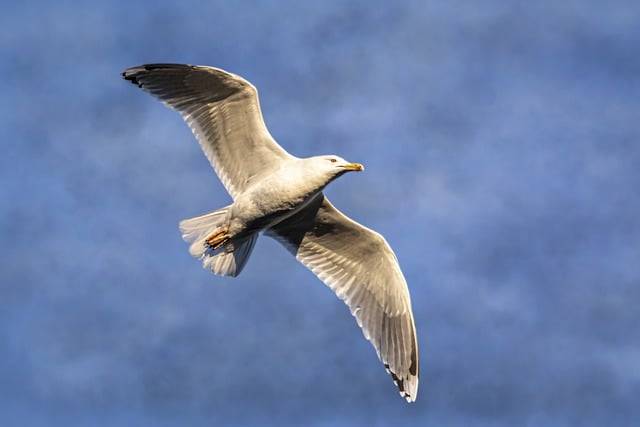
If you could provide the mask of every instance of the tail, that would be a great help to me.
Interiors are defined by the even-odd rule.
[[[204,268],[210,269],[214,274],[225,276],[235,276],[239,275],[246,263],[252,251],[258,236],[258,232],[239,239],[229,238],[227,234],[228,213],[231,206],[228,206],[213,212],[197,217],[181,221],[179,225],[183,238],[186,242],[191,243],[189,251],[192,256],[201,260]]]

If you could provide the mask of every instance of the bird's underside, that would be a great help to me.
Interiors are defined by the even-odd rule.
[[[414,401],[417,395],[419,372],[418,346],[408,287],[394,253],[382,236],[350,219],[335,208],[323,194],[322,189],[330,182],[347,171],[363,169],[361,165],[346,162],[336,156],[329,156],[301,159],[292,156],[279,146],[268,132],[262,117],[256,89],[248,82],[240,77],[216,68],[176,64],[149,64],[126,69],[122,76],[180,113],[191,129],[212,166],[234,200],[233,204],[202,216],[182,221],[180,226],[184,239],[190,243],[190,253],[216,274],[235,276],[240,273],[251,253],[260,232],[277,240],[330,288],[346,303],[366,337],[373,345],[380,359],[407,401]]]

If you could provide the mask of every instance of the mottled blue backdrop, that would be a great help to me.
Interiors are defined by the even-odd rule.
[[[0,425],[7,426],[411,425],[416,426],[624,426],[640,419],[640,4],[636,1],[446,1],[400,2],[210,2],[15,2],[3,4],[0,25]],[[334,153],[366,165],[366,173],[343,176],[326,191],[347,214],[384,234],[395,249],[410,286],[422,355],[419,400],[410,406],[402,400],[343,303],[274,241],[262,237],[244,273],[237,279],[216,278],[190,257],[177,229],[177,221],[221,207],[230,200],[179,116],[119,78],[125,67],[149,62],[181,62],[219,66],[246,77],[259,88],[266,123],[280,144],[297,156]]]

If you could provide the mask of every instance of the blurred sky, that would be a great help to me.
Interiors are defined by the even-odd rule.
[[[12,2],[4,4],[0,22],[0,131],[0,423],[4,426],[416,425],[447,426],[624,426],[640,419],[640,191],[640,2],[454,1],[401,2],[212,2]],[[400,397],[343,303],[273,240],[261,238],[243,274],[236,279],[214,277],[190,257],[177,229],[178,221],[224,206],[230,200],[179,115],[119,78],[123,68],[149,62],[182,62],[218,66],[244,76],[259,88],[266,124],[282,146],[297,156],[335,153],[366,165],[366,173],[347,175],[332,184],[326,194],[348,215],[385,235],[399,257],[411,290],[422,355],[419,401],[409,406]]]

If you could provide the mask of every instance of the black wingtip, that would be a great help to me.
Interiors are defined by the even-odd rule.
[[[405,388],[404,380],[399,378],[393,371],[391,371],[388,364],[384,364],[385,368],[392,378],[395,384],[396,385],[401,396],[410,403],[415,401],[415,396],[412,396]]]
[[[136,67],[132,67],[125,70],[121,73],[122,78],[138,86],[140,86],[140,84],[137,78],[139,74],[145,70],[144,66],[140,66]]]
[[[163,69],[186,69],[194,67],[188,64],[164,63],[154,63],[152,64],[146,64],[125,69],[121,74],[122,78],[140,87],[142,87],[138,79],[141,74],[148,71]]]

